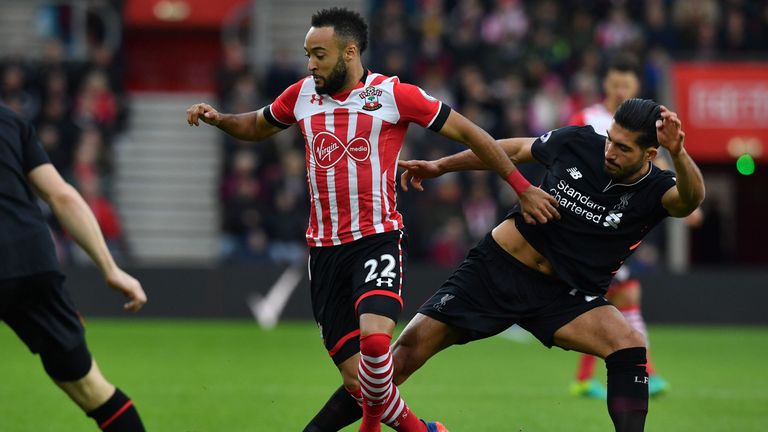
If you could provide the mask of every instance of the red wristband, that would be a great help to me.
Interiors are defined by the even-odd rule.
[[[520,173],[517,169],[516,169],[507,176],[506,180],[519,196],[527,189],[532,186]]]

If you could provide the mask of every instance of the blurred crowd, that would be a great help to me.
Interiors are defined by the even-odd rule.
[[[671,59],[749,58],[768,47],[768,2],[739,0],[641,1],[598,0],[587,2],[571,0],[374,0],[369,4],[370,51],[364,58],[365,67],[380,73],[399,76],[402,81],[418,84],[433,96],[444,101],[496,137],[537,136],[565,124],[578,110],[601,101],[602,75],[606,67],[618,53],[632,54],[640,61],[641,96],[666,102],[665,74]],[[249,145],[229,140],[221,188],[227,257],[234,259],[298,262],[304,259],[303,238],[308,212],[302,142],[296,128],[265,144]],[[467,249],[495,225],[515,201],[510,189],[492,173],[472,172],[444,176],[427,183],[425,192],[399,193],[398,202],[406,224],[411,258],[451,267],[464,258]],[[290,59],[277,57],[261,77],[248,67],[243,47],[233,41],[225,45],[225,59],[217,77],[220,106],[231,113],[256,109],[271,102],[280,92],[307,72],[291,67]],[[432,132],[411,127],[401,158],[433,159],[464,149]],[[648,247],[638,253],[637,266],[652,267],[659,259],[658,248]],[[521,168],[533,180],[539,173],[534,165]]]
[[[632,53],[639,61],[643,97],[668,102],[665,74],[671,59],[753,58],[768,46],[768,0],[736,0],[623,0],[370,0],[367,16],[370,26],[370,48],[363,60],[368,69],[417,84],[497,137],[535,136],[564,125],[575,112],[602,99],[601,79],[606,67],[618,53]],[[119,256],[123,245],[119,219],[111,202],[112,145],[127,123],[121,70],[112,51],[99,44],[99,29],[89,28],[88,58],[71,62],[66,32],[52,30],[40,61],[31,61],[21,54],[0,60],[0,100],[35,123],[41,140],[59,171],[78,188],[93,208],[111,246]],[[296,127],[255,146],[223,136],[225,155],[220,184],[222,232],[221,257],[228,261],[298,263],[306,258],[304,235],[309,212],[304,165],[304,145]],[[493,174],[482,171],[444,176],[426,183],[426,192],[399,193],[398,201],[406,223],[411,258],[451,267],[461,260],[469,247],[495,225],[515,201],[514,193]],[[223,42],[223,59],[215,77],[219,109],[226,112],[252,111],[266,105],[291,84],[306,75],[306,70],[278,49],[272,63],[258,70],[250,64],[246,46],[235,40]],[[462,150],[462,146],[415,126],[410,129],[401,158],[433,159]],[[78,260],[78,251],[54,223],[53,228],[63,260]],[[521,169],[535,181],[538,173],[535,165]],[[659,259],[649,248],[648,266]]]
[[[124,246],[120,221],[111,199],[111,185],[113,169],[112,143],[125,127],[127,110],[123,95],[120,68],[115,65],[113,51],[100,43],[97,33],[89,33],[89,48],[87,58],[73,62],[66,39],[67,32],[52,31],[47,34],[42,56],[37,60],[32,60],[23,53],[16,53],[0,59],[0,102],[30,121],[36,128],[39,139],[49,155],[51,161],[65,179],[77,188],[92,209],[101,227],[109,247],[118,259],[123,255]],[[45,205],[39,201],[48,217],[60,260],[66,263],[88,262],[87,258],[62,229]],[[46,17],[56,19],[59,7],[51,7]]]

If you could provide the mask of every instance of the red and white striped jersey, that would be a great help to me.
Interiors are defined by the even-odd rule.
[[[441,129],[451,109],[428,95],[417,86],[401,83],[397,77],[388,77],[374,73],[368,73],[352,91],[331,96],[316,94],[314,80],[309,76],[287,88],[264,112],[266,119],[277,126],[285,128],[297,122],[305,139],[307,179],[311,200],[309,222],[306,238],[310,246],[333,246],[353,241],[369,235],[403,229],[402,215],[396,209],[395,189],[398,159],[409,123],[413,122],[436,131]]]
[[[605,136],[610,127],[613,120],[613,113],[608,112],[603,103],[597,103],[585,108],[574,115],[573,115],[569,121],[569,125],[578,126],[584,126],[588,125],[592,126],[595,132],[601,135]]]

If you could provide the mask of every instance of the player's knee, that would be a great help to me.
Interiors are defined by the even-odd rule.
[[[645,335],[639,331],[633,328],[628,338],[628,342],[630,345],[630,347],[640,347],[647,348],[647,340]]]
[[[644,335],[635,329],[630,328],[620,334],[620,337],[615,338],[610,351],[615,352],[624,349],[638,347],[646,348],[646,340]]]
[[[46,372],[52,379],[62,382],[70,382],[80,380],[88,374],[92,366],[92,357],[84,340],[79,346],[69,350],[48,350],[40,354],[43,366]]]

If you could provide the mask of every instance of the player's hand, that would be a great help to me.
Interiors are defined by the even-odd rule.
[[[656,125],[657,139],[661,146],[665,147],[673,156],[678,154],[682,151],[685,134],[682,130],[682,124],[676,113],[669,110],[663,105],[661,107],[661,119],[656,121]]]
[[[560,220],[560,215],[556,208],[558,204],[557,200],[551,195],[545,191],[535,186],[531,186],[522,193],[519,197],[522,214],[526,223],[534,225],[538,223],[544,224],[551,220]]]
[[[191,106],[187,111],[187,121],[190,126],[199,126],[199,121],[215,126],[216,126],[220,123],[222,116],[218,111],[211,106],[205,103],[199,103]]]
[[[124,309],[133,312],[137,312],[147,301],[147,297],[139,281],[119,268],[117,268],[106,275],[106,281],[109,286],[122,294],[130,300],[124,304]]]
[[[398,166],[406,170],[401,174],[400,183],[403,191],[408,191],[408,182],[418,191],[423,191],[422,181],[425,179],[437,177],[443,174],[435,161],[413,160],[404,161],[400,160],[398,162]]]

